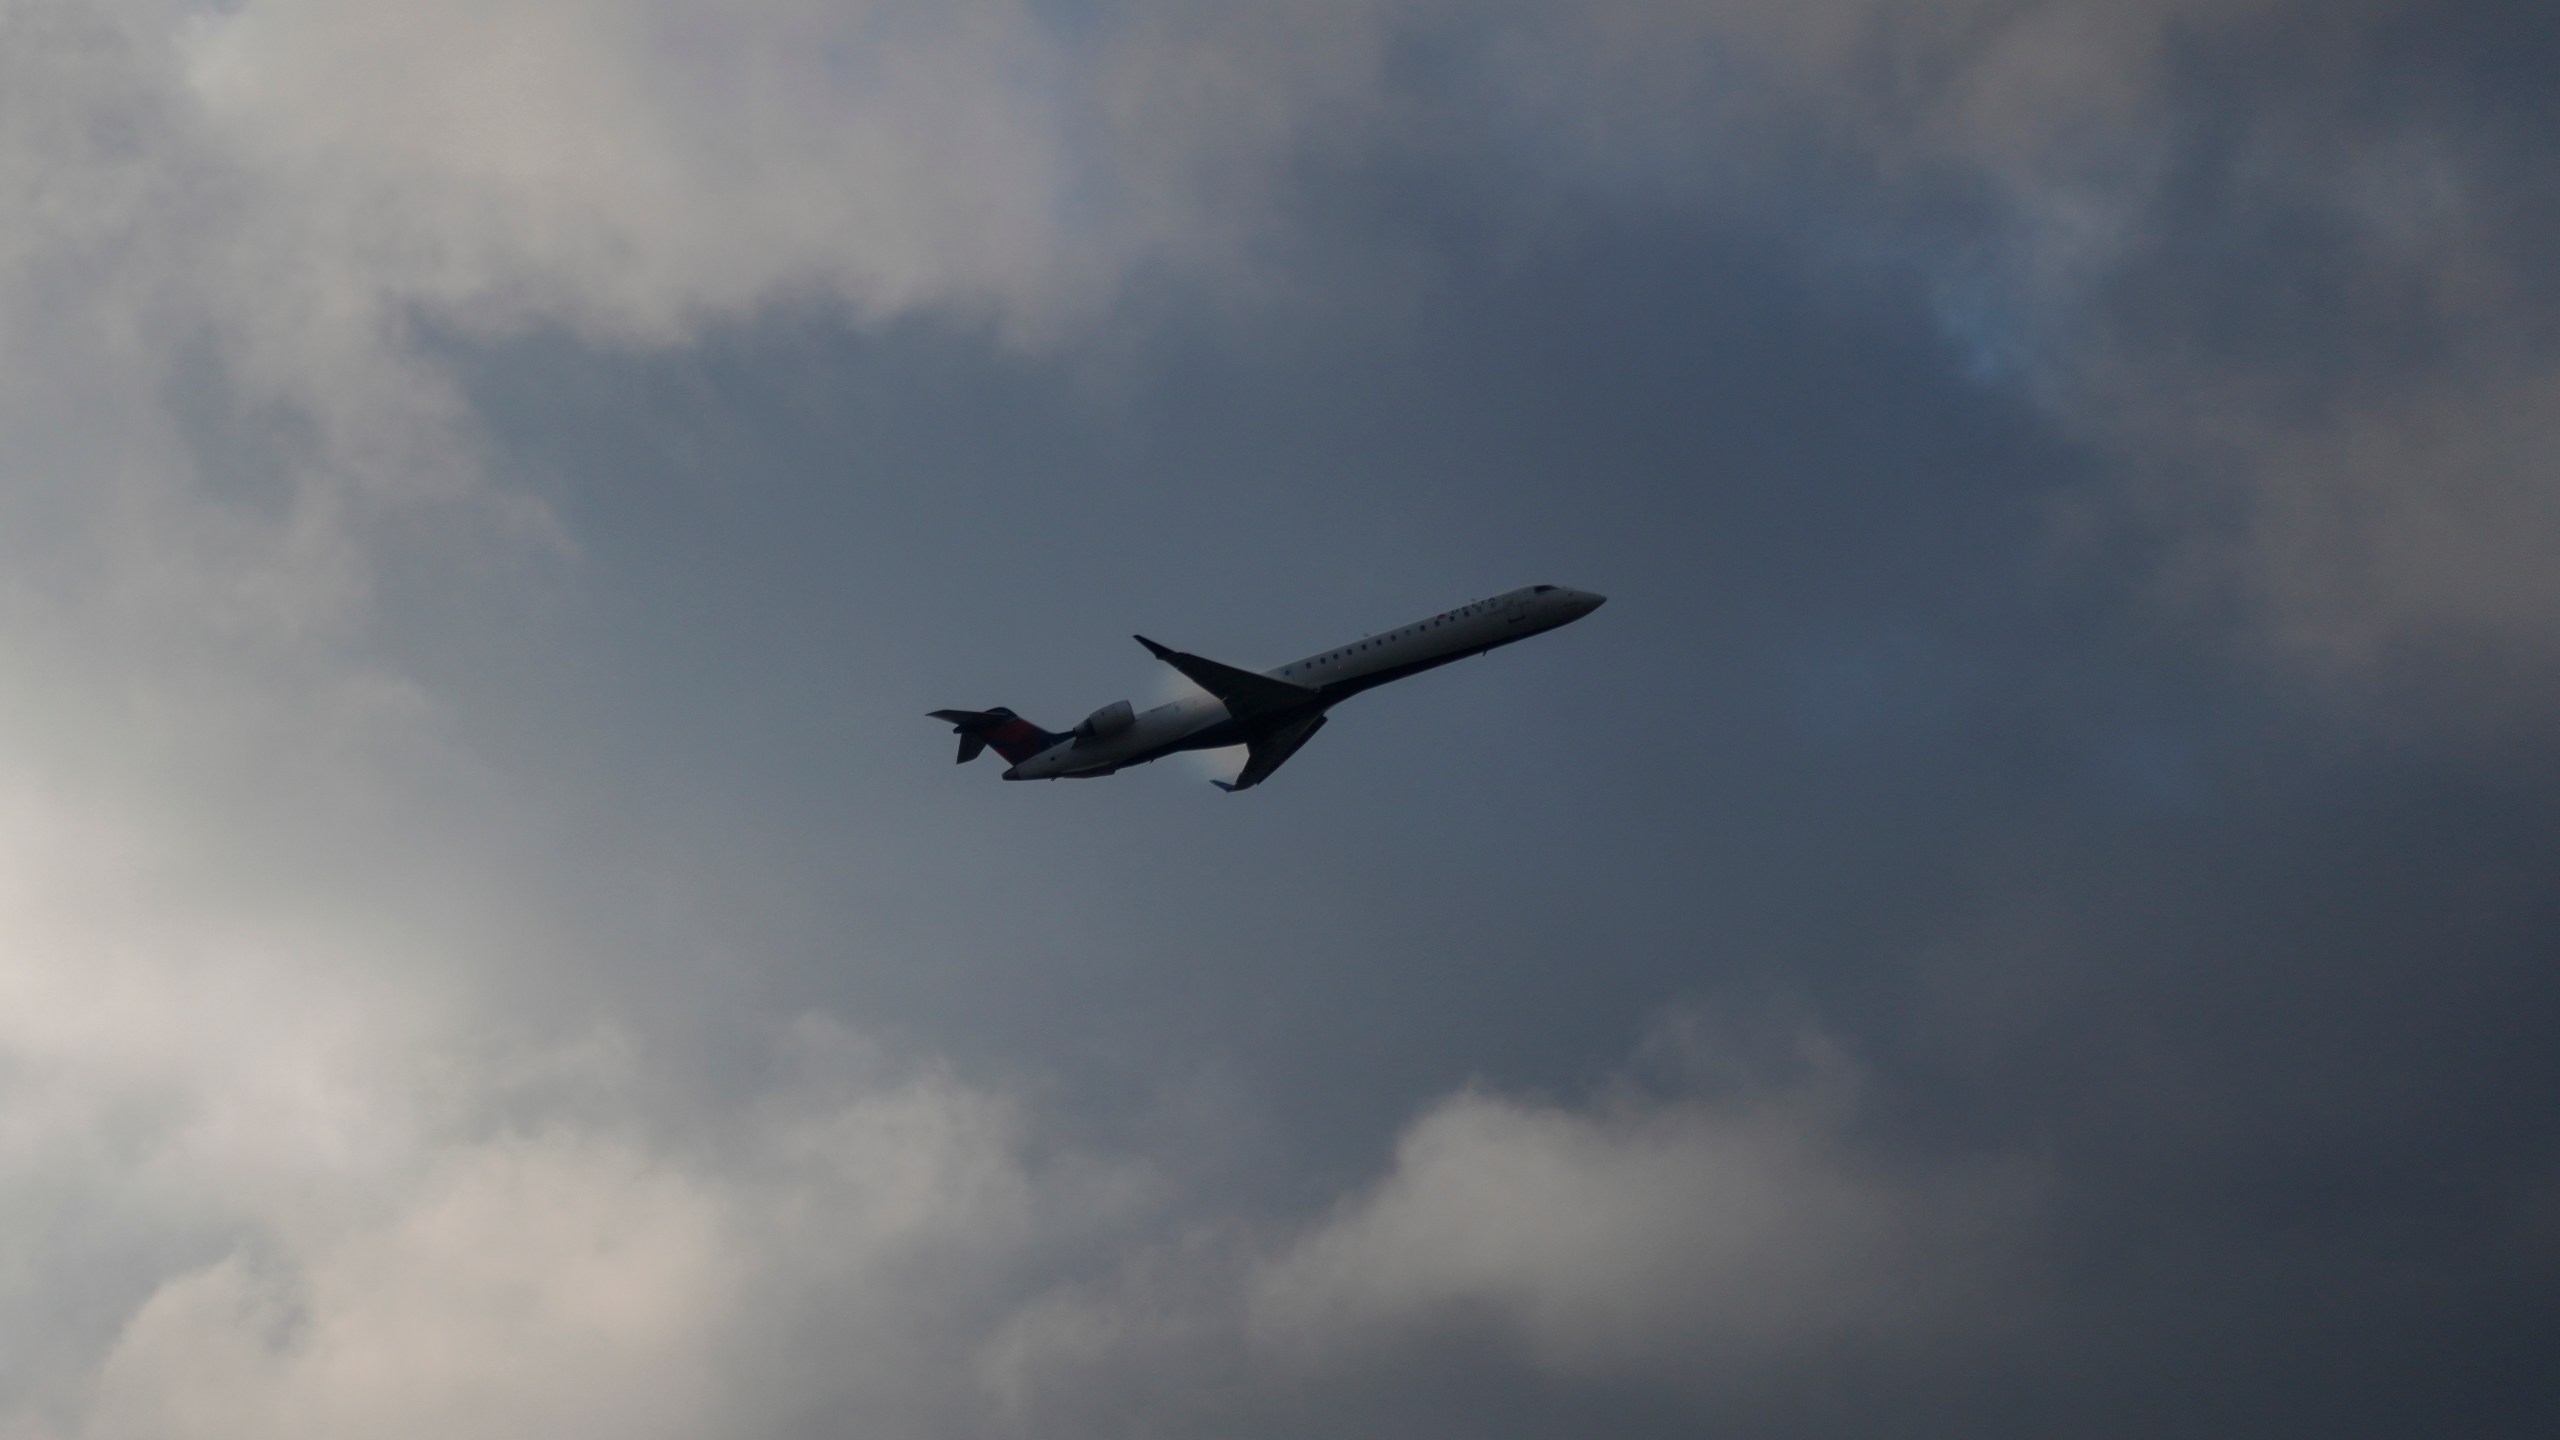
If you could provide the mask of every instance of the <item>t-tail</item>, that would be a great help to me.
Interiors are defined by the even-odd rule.
[[[999,707],[986,711],[940,710],[929,712],[931,717],[951,722],[959,739],[957,763],[967,763],[990,746],[1009,763],[1017,764],[1069,738],[1043,729],[1023,719],[1007,708]]]

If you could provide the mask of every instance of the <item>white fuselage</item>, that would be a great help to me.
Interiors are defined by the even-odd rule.
[[[1265,676],[1312,692],[1296,715],[1316,714],[1361,691],[1571,623],[1599,607],[1605,597],[1560,586],[1537,585],[1471,603],[1261,672]],[[1254,722],[1273,723],[1268,715],[1239,723],[1220,699],[1201,693],[1138,712],[1131,723],[1114,733],[1069,738],[1014,765],[1005,775],[1010,779],[1036,779],[1105,774],[1179,750],[1216,748],[1249,742]]]

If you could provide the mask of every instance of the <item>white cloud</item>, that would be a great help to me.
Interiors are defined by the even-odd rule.
[[[1311,1224],[1279,1227],[1196,1213],[1120,1248],[1100,1272],[1026,1298],[986,1340],[978,1368],[995,1412],[1024,1434],[1191,1433],[1234,1413],[1291,1413],[1283,1396],[1354,1391],[1421,1353],[1467,1353],[1572,1381],[1731,1396],[1813,1365],[1931,1360],[2003,1342],[2038,1301],[2031,1271],[2046,1183],[2034,1165],[2006,1157],[1898,1160],[1864,1134],[1855,1074],[1834,1048],[1814,1042],[1785,1057],[1698,1050],[1699,1034],[1738,1035],[1690,1015],[1667,1027],[1639,1058],[1639,1069],[1677,1071],[1668,1090],[1625,1082],[1570,1106],[1468,1089],[1428,1106],[1404,1128],[1388,1170]]]
[[[2033,1200],[2027,1172],[1994,1164],[1898,1175],[1851,1139],[1846,1081],[1837,1072],[1776,1092],[1734,1099],[1612,1099],[1578,1110],[1470,1091],[1439,1104],[1406,1130],[1389,1176],[1261,1271],[1252,1294],[1254,1327],[1266,1342],[1340,1364],[1395,1336],[1490,1323],[1540,1366],[1561,1373],[1699,1381],[1742,1374],[1845,1345],[1887,1349],[1953,1340],[1985,1327],[1998,1306],[2015,1302],[2006,1271]]]
[[[689,1153],[639,1130],[571,1126],[447,1139],[428,1146],[409,1182],[321,1223],[280,1224],[272,1213],[220,1261],[169,1279],[135,1313],[96,1372],[89,1409],[64,1432],[79,1436],[520,1435],[783,1433],[795,1415],[868,1415],[883,1435],[934,1431],[968,1400],[961,1354],[994,1294],[971,1274],[1012,1261],[1027,1236],[1027,1186],[1001,1106],[929,1079],[850,1095],[769,1096],[715,1154]]]
[[[57,1022],[105,989],[120,1008],[106,1045],[72,1037],[76,1061],[48,1065],[13,1033],[4,1050],[42,1106],[12,1087],[7,1198],[15,1248],[86,1229],[86,1261],[145,1273],[107,1330],[78,1344],[47,1343],[49,1370],[16,1356],[0,1388],[0,1431],[58,1437],[425,1435],[784,1434],[806,1416],[865,1415],[879,1435],[946,1433],[975,1406],[968,1352],[1018,1290],[1045,1204],[1072,1226],[1083,1187],[1072,1175],[1039,1198],[1010,1106],[937,1075],[883,1071],[849,1035],[813,1020],[776,1039],[777,1076],[751,1094],[716,1103],[710,1135],[682,1134],[650,1114],[641,1052],[570,1043],[497,1064],[455,1036],[456,1014],[390,984],[363,998],[244,987],[256,968],[205,955],[202,978],[230,1003],[165,988],[184,968],[94,976],[39,950],[33,960],[65,992],[41,997]],[[54,1272],[42,1252],[22,1248],[0,1326],[33,1336],[49,1313],[89,1310],[96,1274]]]
[[[444,1157],[382,1222],[261,1259],[240,1253],[168,1283],[138,1310],[96,1377],[97,1407],[76,1433],[102,1437],[409,1435],[687,1435],[716,1426],[709,1341],[737,1309],[737,1288],[716,1195],[624,1148],[573,1139],[564,1143],[501,1142]]]

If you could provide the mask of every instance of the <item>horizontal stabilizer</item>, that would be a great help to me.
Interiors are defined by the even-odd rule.
[[[1320,699],[1318,691],[1165,647],[1142,635],[1133,637],[1150,652],[1225,704],[1231,715],[1242,716],[1312,703]]]

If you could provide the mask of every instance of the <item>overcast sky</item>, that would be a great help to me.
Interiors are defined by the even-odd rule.
[[[2527,1434],[2560,1406],[2560,329],[2560,9],[2437,0],[1588,0],[1573,5],[1012,0],[8,0],[0,5],[0,1435],[12,1440],[679,1437]],[[1130,633],[1256,669],[1503,589],[1544,581],[1612,597],[1579,625],[1359,699],[1265,788],[1219,794],[1240,756],[1180,757],[1096,784],[1002,785],[922,712],[1005,704],[1048,726],[1181,688]]]

